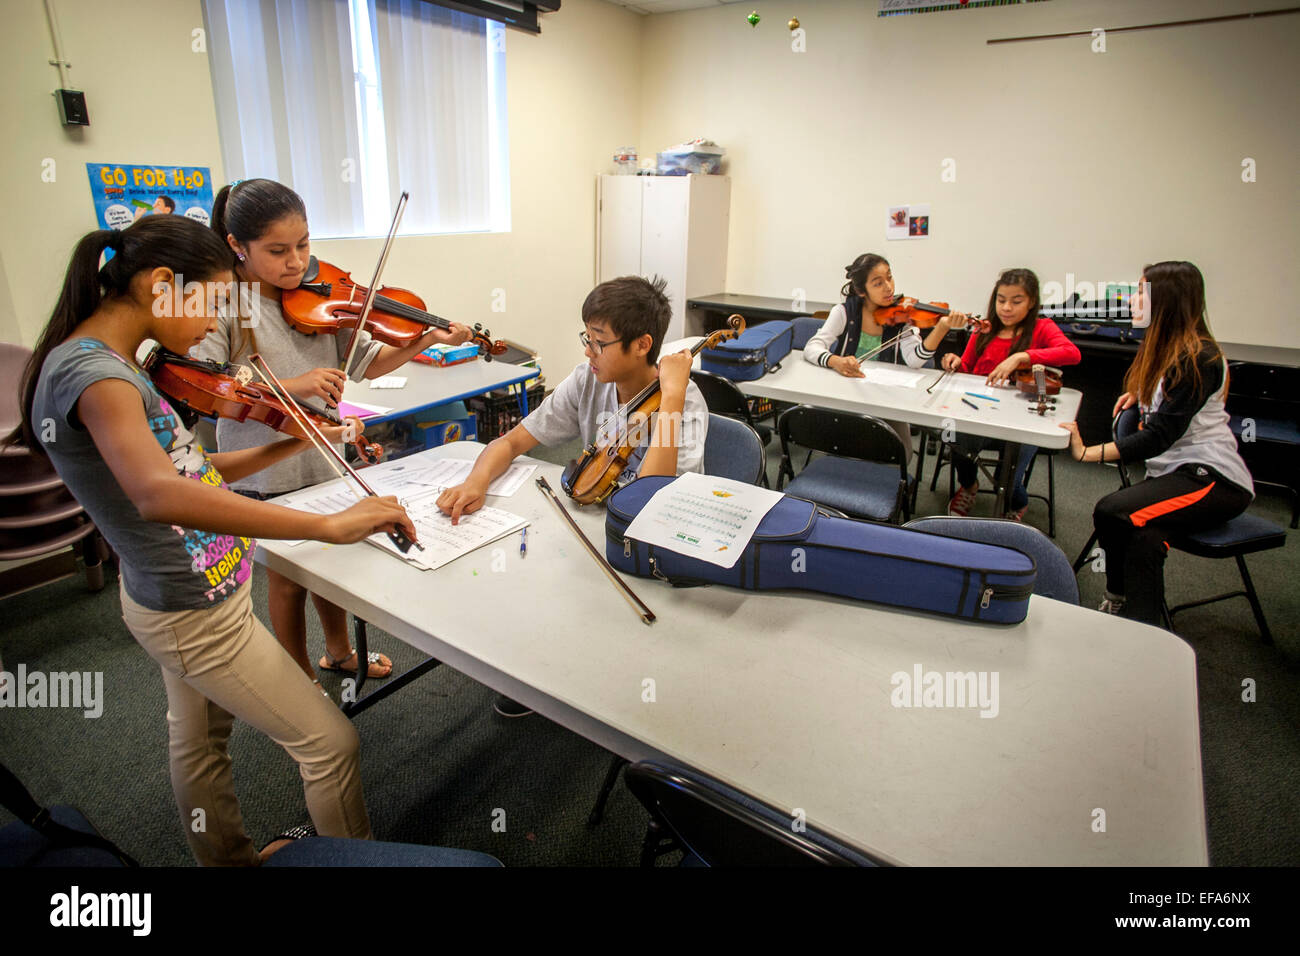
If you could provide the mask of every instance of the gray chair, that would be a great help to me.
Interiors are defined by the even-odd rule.
[[[766,475],[765,452],[760,438],[755,430],[743,422],[720,415],[710,413],[704,452],[703,466],[704,474],[729,478],[749,484],[765,483]]]
[[[888,865],[809,827],[796,827],[794,818],[708,777],[685,768],[643,761],[626,769],[627,786],[652,816],[642,850],[641,865],[650,867],[657,856],[679,849],[686,851],[682,866],[871,866]]]
[[[948,537],[1012,547],[1027,554],[1036,562],[1037,574],[1034,589],[1035,594],[1073,604],[1079,604],[1077,580],[1068,558],[1052,540],[1036,528],[1011,520],[987,518],[963,518],[947,516],[937,516],[914,519],[906,524],[906,528],[938,534]]]
[[[756,422],[750,406],[750,401],[731,380],[717,374],[695,369],[691,374],[691,379],[700,391],[710,412],[734,418],[744,422],[756,431],[764,447],[772,438],[772,427]]]
[[[872,416],[800,405],[786,411],[777,422],[783,457],[778,475],[778,490],[834,508],[852,517],[883,522],[895,522],[901,513],[904,520],[910,517],[909,476],[906,470],[908,455],[897,432],[889,424]],[[791,444],[810,450],[803,469],[795,476]],[[812,461],[812,451],[825,452],[825,456]]]

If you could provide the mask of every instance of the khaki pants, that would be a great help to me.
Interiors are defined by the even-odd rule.
[[[284,748],[299,765],[309,814],[321,836],[371,838],[359,771],[359,737],[351,723],[294,662],[252,612],[251,582],[212,609],[162,613],[141,607],[121,589],[124,622],[137,641],[161,667],[168,700],[170,774],[176,800],[190,848],[201,865],[257,865],[259,855],[244,828],[234,788],[227,743],[236,716],[258,729]]]

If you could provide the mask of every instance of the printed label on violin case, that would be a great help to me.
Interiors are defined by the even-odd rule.
[[[811,501],[786,495],[765,515],[739,560],[729,569],[632,538],[626,533],[633,519],[661,487],[676,479],[649,475],[624,486],[609,499],[606,523],[606,555],[612,565],[623,572],[660,579],[676,586],[720,584],[754,590],[800,589],[984,622],[1014,624],[1024,620],[1036,578],[1035,560],[1017,549],[947,537],[926,532],[821,514]]]
[[[758,379],[768,372],[778,369],[782,360],[791,352],[793,345],[793,322],[786,320],[766,322],[746,330],[734,339],[722,343],[714,348],[705,349],[701,354],[701,369],[735,381],[748,381]]]

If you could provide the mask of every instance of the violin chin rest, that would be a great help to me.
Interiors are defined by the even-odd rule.
[[[309,257],[309,262],[300,283],[310,283],[315,281],[319,274],[319,260],[313,255]]]

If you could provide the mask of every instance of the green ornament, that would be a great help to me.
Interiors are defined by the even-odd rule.
[[[752,11],[746,18],[752,27],[756,27],[762,18],[758,15],[756,11]]]

